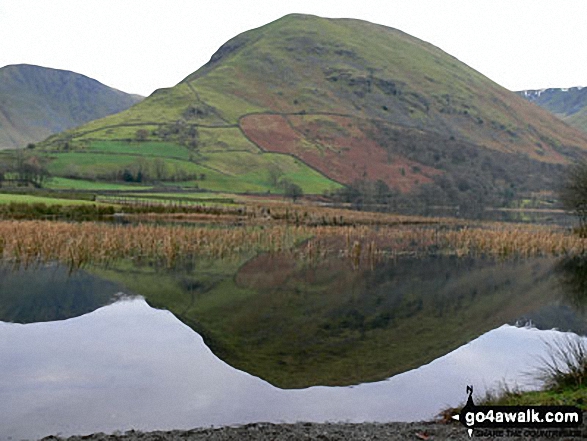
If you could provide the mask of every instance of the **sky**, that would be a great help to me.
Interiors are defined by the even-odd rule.
[[[587,0],[573,0],[301,0],[293,1],[243,0],[0,0],[0,66],[23,63],[74,71],[126,92],[148,95],[158,88],[173,86],[203,65],[222,44],[239,33],[261,26],[290,13],[304,13],[334,18],[356,18],[392,27],[433,44],[510,90],[587,86]]]

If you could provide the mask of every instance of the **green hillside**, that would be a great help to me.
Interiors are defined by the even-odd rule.
[[[127,110],[50,138],[43,145],[58,157],[67,151],[69,163],[76,163],[88,154],[112,155],[115,150],[147,158],[154,170],[156,157],[171,156],[186,173],[167,173],[164,180],[183,179],[203,188],[229,189],[233,191],[279,191],[284,179],[301,185],[306,192],[319,192],[359,181],[383,181],[392,191],[440,202],[444,201],[500,204],[517,193],[553,189],[566,165],[587,151],[587,135],[564,125],[554,116],[495,83],[434,46],[394,29],[352,19],[330,19],[294,14],[235,37],[220,48],[205,65],[172,88],[158,90],[142,102]],[[92,178],[92,171],[81,166],[68,177]],[[195,179],[194,169],[212,179]]]
[[[51,134],[60,132],[77,126],[92,120],[125,110],[142,99],[142,97],[127,94],[104,85],[95,80],[72,72],[22,64],[23,65],[11,65],[0,68],[0,148],[19,148],[42,140]]]
[[[572,126],[587,132],[587,88],[579,87],[565,89],[561,88],[554,88],[539,90],[527,90],[518,92],[519,95],[553,113]]]

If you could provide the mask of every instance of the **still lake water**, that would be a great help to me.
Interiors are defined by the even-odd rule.
[[[503,381],[529,388],[538,386],[528,373],[538,364],[537,357],[545,352],[545,342],[563,334],[551,328],[584,334],[587,328],[582,304],[587,274],[581,261],[557,262],[551,259],[502,263],[482,260],[441,258],[380,263],[375,269],[350,271],[337,261],[306,268],[285,259],[271,259],[272,265],[262,258],[224,273],[213,262],[171,272],[145,267],[126,267],[74,272],[55,266],[16,271],[3,269],[0,287],[0,439],[37,438],[51,434],[85,434],[98,431],[176,429],[267,421],[408,421],[432,418],[440,409],[464,401],[466,384],[473,384],[479,394]],[[530,321],[539,328],[511,326]],[[145,297],[124,297],[120,292],[139,293]]]

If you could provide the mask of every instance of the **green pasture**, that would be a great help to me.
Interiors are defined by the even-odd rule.
[[[294,157],[275,153],[254,153],[243,151],[208,153],[200,156],[197,163],[188,160],[190,153],[187,148],[172,143],[158,142],[135,143],[111,141],[93,141],[84,151],[57,153],[50,155],[48,170],[55,178],[48,183],[49,188],[66,188],[96,190],[126,190],[128,186],[116,183],[111,184],[92,182],[97,180],[112,181],[126,169],[133,170],[143,169],[143,174],[148,173],[153,181],[157,167],[163,167],[165,176],[164,181],[177,185],[214,191],[238,193],[283,193],[282,180],[288,180],[300,186],[305,194],[318,194],[341,187],[341,185],[327,178]],[[194,176],[195,179],[180,181],[183,175]],[[66,176],[80,179],[66,179]],[[270,170],[276,175],[272,176]]]
[[[84,180],[80,179],[74,179],[59,177],[51,177],[44,185],[45,188],[56,190],[87,190],[91,191],[110,190],[135,190],[152,188],[149,186],[143,186],[135,184],[121,184],[105,182]]]
[[[121,154],[147,156],[170,158],[185,160],[189,160],[191,153],[186,147],[170,142],[136,142],[114,141],[92,141],[86,149],[89,152],[108,154]]]
[[[191,201],[198,204],[202,203],[207,204],[211,203],[215,204],[219,203],[224,204],[234,204],[234,198],[229,195],[209,192],[194,192],[186,193],[188,192],[165,193],[125,193],[125,196],[146,199],[157,199],[165,201],[174,200]]]
[[[152,165],[157,158],[142,158],[134,155],[69,152],[51,155],[51,161],[48,166],[48,169],[51,174],[59,176],[65,175],[73,170],[79,172],[82,178],[88,176],[93,177],[115,173],[124,168],[128,168],[139,165],[141,159],[143,159],[143,165]],[[209,169],[188,161],[173,159],[165,159],[165,165],[172,170],[181,170],[187,173],[214,173]]]
[[[152,125],[142,124],[140,125],[116,126],[107,126],[101,129],[87,132],[81,134],[74,139],[77,141],[83,141],[87,140],[90,141],[98,139],[101,140],[108,140],[113,141],[118,140],[123,141],[136,140],[138,130],[145,130],[150,134],[160,126],[158,125]]]
[[[35,196],[31,195],[9,194],[0,193],[0,204],[18,203],[27,204],[35,204],[42,203],[46,205],[95,205],[96,202],[84,200],[67,199]]]
[[[262,151],[259,148],[245,137],[239,128],[232,127],[224,128],[206,128],[202,127],[198,129],[198,152],[205,154],[210,152],[246,151],[253,153],[259,153]]]
[[[256,185],[274,193],[283,193],[278,183],[272,182],[269,169],[277,171],[278,180],[287,179],[299,185],[306,194],[321,194],[325,191],[341,188],[341,185],[327,178],[292,156],[273,153],[254,154],[243,152],[228,152],[226,153],[212,153],[205,156],[207,165],[219,171],[237,176],[245,183],[249,185]]]

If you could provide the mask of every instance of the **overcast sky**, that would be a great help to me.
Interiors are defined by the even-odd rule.
[[[300,0],[296,1],[240,0],[0,0],[0,67],[9,64],[26,63],[75,71],[127,92],[148,95],[158,88],[172,86],[203,65],[222,44],[239,33],[265,24],[289,13],[307,13],[327,17],[358,18],[396,28],[439,47],[510,90],[555,87],[587,86],[587,0],[352,0]]]

